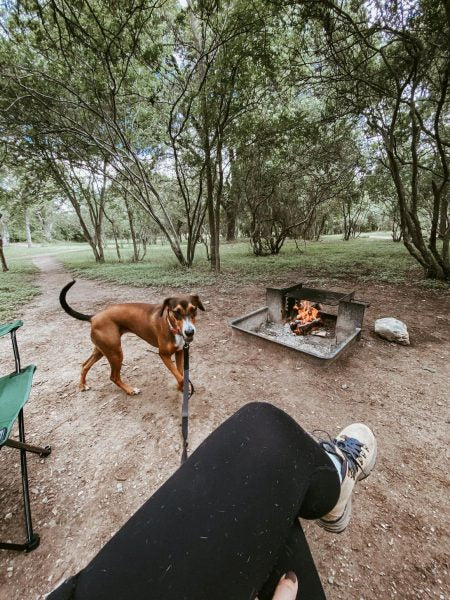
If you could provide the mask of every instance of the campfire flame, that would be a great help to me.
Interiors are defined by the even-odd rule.
[[[320,318],[319,315],[319,310],[314,307],[309,301],[305,300],[301,302],[299,301],[294,305],[293,309],[297,310],[297,314],[290,323],[291,329],[293,333],[299,335],[303,334],[302,327],[303,326],[316,320]]]
[[[299,321],[301,325],[311,322],[318,318],[319,312],[310,302],[306,300],[295,304],[293,308],[299,311],[294,320]]]

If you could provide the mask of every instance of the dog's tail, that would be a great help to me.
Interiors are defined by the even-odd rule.
[[[86,321],[91,321],[92,315],[86,315],[76,311],[71,308],[68,304],[66,300],[66,295],[70,288],[75,284],[76,280],[73,280],[63,287],[60,293],[59,298],[60,303],[65,312],[71,316],[79,320]]]

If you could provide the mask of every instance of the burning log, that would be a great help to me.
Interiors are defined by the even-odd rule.
[[[318,307],[307,301],[298,302],[294,305],[293,309],[297,310],[297,314],[290,322],[290,327],[292,332],[297,335],[305,335],[315,327],[319,326],[322,323]]]
[[[295,321],[290,323],[291,330],[297,335],[304,335],[308,333],[312,328],[319,326],[322,322],[320,318],[317,318],[312,321],[305,323]]]

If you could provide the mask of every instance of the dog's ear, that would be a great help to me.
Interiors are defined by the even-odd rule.
[[[205,311],[205,309],[198,295],[191,295],[190,298],[191,303],[198,308],[203,311]]]
[[[160,315],[162,318],[165,308],[169,306],[170,306],[171,298],[166,298],[163,303],[161,308]]]

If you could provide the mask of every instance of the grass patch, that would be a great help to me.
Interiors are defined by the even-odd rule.
[[[82,243],[68,242],[43,243],[39,243],[35,244],[29,249],[25,243],[13,243],[5,247],[4,250],[8,265],[9,267],[11,262],[21,261],[23,259],[29,259],[34,256],[45,255],[53,255],[57,256],[63,252],[80,251],[84,251],[89,249],[88,244]]]
[[[33,282],[33,276],[36,270],[29,260],[8,261],[8,265],[10,270],[4,273],[0,271],[0,323],[4,323],[21,317],[21,309],[24,304],[40,293],[39,289]]]
[[[179,266],[168,245],[150,245],[145,261],[137,264],[131,262],[131,248],[125,244],[121,250],[125,262],[118,264],[113,247],[106,249],[106,262],[102,264],[95,263],[90,250],[86,245],[77,252],[60,252],[59,257],[75,275],[141,287],[189,287],[201,285],[234,285],[252,283],[272,284],[284,280],[288,276],[299,280],[303,277],[331,281],[354,279],[360,281],[376,281],[393,283],[412,282],[420,284],[425,283],[420,267],[401,244],[389,241],[364,238],[345,242],[338,236],[329,236],[316,243],[310,243],[298,250],[294,243],[287,243],[278,256],[254,257],[248,243],[242,242],[221,245],[222,273],[217,277],[210,272],[204,249],[199,246],[194,266],[189,269]],[[448,284],[444,283],[441,287],[448,289]]]
[[[269,285],[290,281],[311,280],[320,285],[339,284],[339,280],[370,281],[392,283],[412,283],[438,291],[450,291],[450,283],[424,279],[422,270],[402,244],[383,239],[363,237],[345,243],[340,236],[326,236],[318,242],[306,244],[298,250],[294,243],[287,242],[278,256],[254,257],[247,241],[221,245],[222,272],[218,277],[211,273],[203,245],[198,247],[193,268],[183,268],[177,262],[168,245],[150,245],[145,260],[137,264],[131,262],[132,246],[124,242],[121,246],[123,262],[119,264],[112,242],[105,250],[105,264],[95,263],[88,244],[74,243],[41,244],[29,249],[24,245],[12,245],[7,248],[7,260],[12,269],[22,269],[22,281],[25,281],[27,260],[34,256],[45,254],[54,256],[77,276],[140,287],[175,288],[193,289],[208,285],[219,285],[223,288],[254,283]],[[24,295],[16,303],[17,307],[37,292],[27,292],[25,287],[12,296]]]

